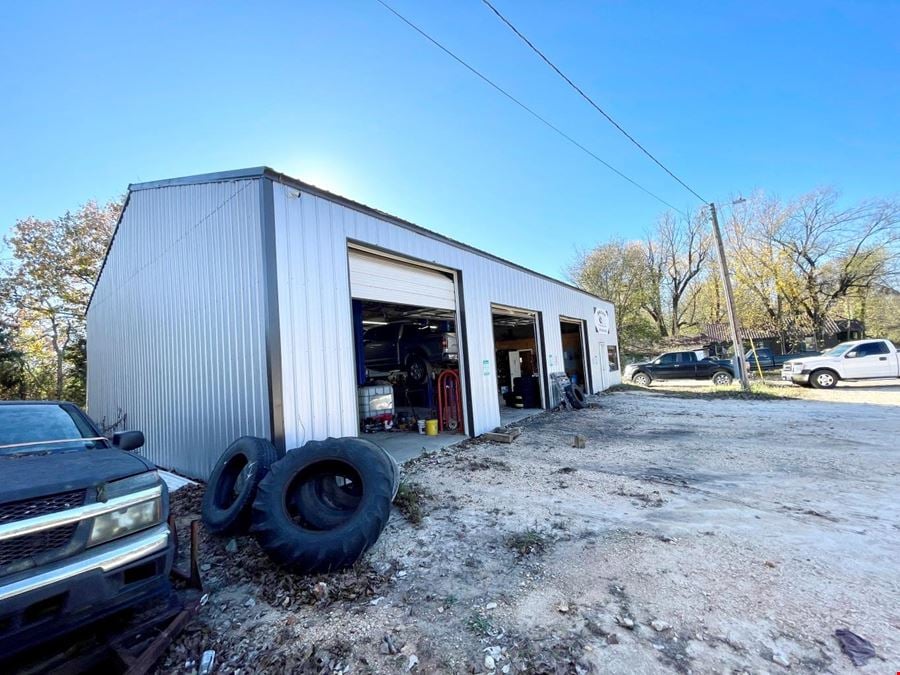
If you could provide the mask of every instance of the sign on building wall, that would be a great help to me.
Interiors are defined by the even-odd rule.
[[[594,309],[594,325],[596,333],[605,334],[610,334],[610,323],[609,312],[606,308],[596,307]]]

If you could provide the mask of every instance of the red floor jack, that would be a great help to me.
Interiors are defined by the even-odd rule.
[[[451,432],[464,433],[462,400],[459,371],[455,370],[444,370],[439,375],[437,381],[438,415],[439,431],[447,430]]]

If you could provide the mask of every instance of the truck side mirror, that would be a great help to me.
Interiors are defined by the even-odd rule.
[[[137,449],[143,446],[145,442],[144,434],[140,431],[124,431],[114,433],[112,440],[113,445],[119,449],[125,451],[129,451]]]
[[[858,356],[858,352],[854,350],[855,351],[851,351],[846,354],[845,358],[855,358]]]

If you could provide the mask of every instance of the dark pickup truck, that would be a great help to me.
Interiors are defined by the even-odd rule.
[[[732,382],[734,375],[733,367],[726,362],[717,361],[706,358],[698,359],[697,354],[689,351],[663,353],[652,361],[627,365],[624,371],[623,378],[641,386],[648,386],[655,380],[694,379],[711,379],[715,385],[727,385]]]
[[[143,445],[143,433],[132,431],[116,433],[111,441],[103,437],[92,421],[73,404],[53,402],[0,402],[0,615],[0,663],[18,653],[104,617],[168,592],[174,545],[168,526],[168,493],[153,464],[129,451]]]
[[[787,361],[795,359],[813,356],[818,356],[819,352],[810,351],[806,352],[799,352],[781,355],[776,355],[769,349],[762,348],[748,351],[745,355],[745,361],[751,370],[757,369],[758,367],[764,370],[780,369]]]
[[[449,322],[396,322],[371,328],[364,333],[365,360],[367,369],[385,372],[395,370],[405,370],[409,381],[414,384],[422,384],[428,379],[433,365],[444,365],[456,367],[458,363],[458,343],[456,333],[451,330]]]

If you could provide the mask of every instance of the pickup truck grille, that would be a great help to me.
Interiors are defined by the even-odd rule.
[[[0,541],[0,576],[6,575],[48,562],[71,553],[67,548],[71,543],[79,523],[76,522]],[[64,511],[82,506],[87,498],[84,489],[2,504],[0,504],[0,525],[4,525]]]
[[[16,563],[21,563],[23,568],[32,566],[25,563],[29,558],[67,546],[70,542],[79,523],[73,523],[62,526],[18,537],[0,542],[0,573],[9,572],[8,568]]]
[[[85,490],[78,490],[3,504],[0,504],[0,525],[23,520],[82,506],[85,500]]]

